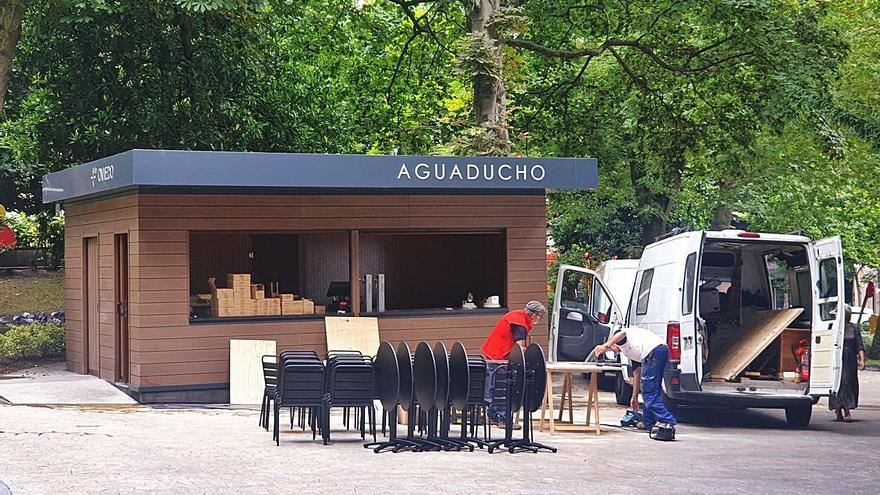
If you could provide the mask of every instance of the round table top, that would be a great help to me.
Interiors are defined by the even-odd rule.
[[[525,385],[530,387],[529,392],[529,402],[523,406],[530,412],[534,412],[541,408],[543,402],[545,390],[547,385],[545,360],[542,347],[536,343],[532,343],[527,348],[524,354],[525,358],[525,365],[526,369],[533,377],[532,383]]]
[[[397,348],[396,355],[398,364],[399,376],[399,403],[404,410],[409,410],[413,402],[414,389],[413,386],[413,369],[411,352],[408,344],[404,341],[399,344]]]
[[[384,409],[389,410],[397,406],[400,391],[399,386],[399,371],[396,354],[392,345],[387,342],[382,342],[377,352],[376,358],[374,360],[374,389]]]
[[[435,396],[435,401],[434,406],[439,410],[444,410],[448,406],[449,400],[449,383],[450,379],[449,366],[449,357],[445,345],[441,342],[437,342],[433,348],[433,352],[436,369],[436,378],[437,390]]]
[[[425,342],[420,342],[417,347],[413,364],[413,382],[415,395],[418,402],[423,409],[432,408],[434,405],[437,388],[437,373],[432,348]]]
[[[456,342],[453,346],[449,358],[449,372],[450,378],[449,391],[450,401],[455,409],[463,410],[467,407],[470,382],[470,372],[467,354],[462,342]]]
[[[518,411],[522,406],[524,386],[525,356],[522,348],[518,345],[514,345],[509,355],[507,369],[507,392],[510,402],[513,411]]]

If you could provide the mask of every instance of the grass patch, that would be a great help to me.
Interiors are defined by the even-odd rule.
[[[56,311],[64,307],[63,272],[56,272],[24,270],[18,270],[7,274],[0,272],[0,316],[9,316],[27,311]]]

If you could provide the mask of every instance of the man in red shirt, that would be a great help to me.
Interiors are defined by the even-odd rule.
[[[529,301],[523,310],[510,311],[501,318],[487,337],[481,348],[483,354],[489,361],[506,361],[513,346],[517,344],[524,348],[526,337],[533,327],[547,315],[547,311],[543,304],[537,301]],[[489,362],[488,367],[486,401],[490,404],[488,408],[489,419],[501,427],[506,420],[505,411],[492,405],[496,384],[496,376],[500,368],[506,370],[506,364]]]

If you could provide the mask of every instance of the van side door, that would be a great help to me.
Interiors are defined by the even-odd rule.
[[[842,351],[845,319],[844,308],[844,277],[842,251],[842,244],[839,236],[813,242],[810,258],[813,284],[813,303],[812,334],[810,354],[810,394],[816,396],[828,395],[837,392],[840,384],[842,365]]]
[[[550,361],[569,361],[584,362],[595,346],[604,342],[610,334],[622,326],[623,316],[616,302],[596,272],[585,268],[569,265],[561,265],[558,272],[553,305],[548,354]]]

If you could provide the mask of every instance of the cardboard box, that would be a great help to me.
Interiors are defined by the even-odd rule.
[[[250,298],[255,299],[265,299],[265,286],[262,284],[250,284]]]
[[[281,315],[282,313],[281,309],[282,305],[281,299],[277,298],[269,298],[265,300],[267,300],[269,305],[269,315],[274,316]]]
[[[304,299],[302,300],[303,304],[303,314],[314,314],[315,312],[315,306],[313,301],[309,299]]]
[[[245,287],[238,287],[231,289],[227,289],[233,291],[233,298],[237,300],[248,300],[252,299],[251,294],[250,286]]]
[[[325,306],[315,305],[315,314],[325,314],[326,312],[326,308]]]
[[[227,274],[227,287],[230,288],[247,287],[249,288],[251,284],[251,278],[250,274]]]
[[[211,313],[212,317],[224,317],[239,316],[239,312],[237,304],[233,300],[229,299],[221,300],[223,299],[213,299],[211,302]]]
[[[257,300],[249,299],[243,300],[236,300],[236,307],[238,308],[239,316],[256,316],[258,312]]]
[[[267,298],[257,300],[259,304],[260,310],[260,316],[271,316],[275,314],[280,314],[280,305],[279,308],[279,313],[274,313],[273,310],[274,306],[273,302],[276,299]]]
[[[304,314],[303,304],[303,300],[299,300],[287,302],[282,300],[281,304],[282,314],[285,315],[300,315]]]
[[[224,300],[230,300],[234,298],[233,289],[220,288],[216,289],[212,296],[213,299]]]
[[[284,302],[293,302],[298,297],[294,294],[279,294],[278,296],[281,301]]]

